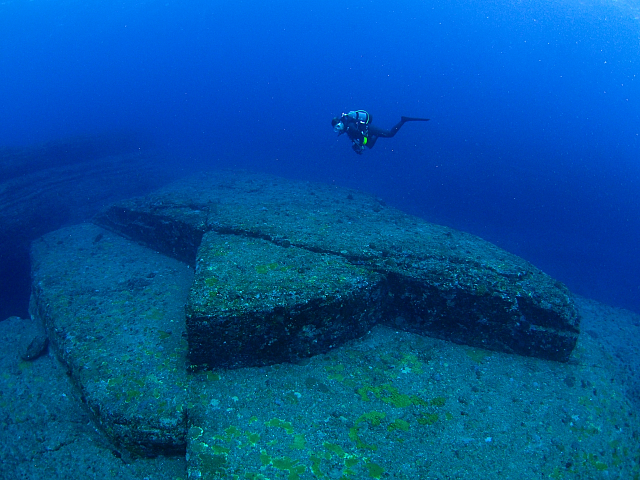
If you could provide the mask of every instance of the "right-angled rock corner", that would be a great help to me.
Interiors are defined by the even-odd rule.
[[[384,323],[396,328],[474,346],[567,362],[579,334],[579,316],[567,288],[524,260],[477,237],[423,221],[387,206],[375,197],[352,190],[243,172],[210,173],[179,182],[144,198],[123,202],[107,209],[95,221],[104,226],[195,266],[196,276],[186,307],[190,362],[194,368],[239,367],[291,361],[323,352],[363,334],[375,323]]]
[[[230,368],[247,365],[261,365],[279,363],[326,352],[332,347],[363,335],[376,323],[382,320],[380,309],[370,307],[380,303],[380,283],[383,277],[376,272],[350,264],[343,257],[326,253],[316,253],[297,247],[283,247],[261,239],[208,232],[204,237],[198,255],[196,275],[187,306],[187,322],[190,362],[194,365]]]

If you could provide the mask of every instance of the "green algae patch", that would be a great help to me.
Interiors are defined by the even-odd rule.
[[[260,457],[261,463],[263,467],[272,466],[278,470],[288,472],[288,480],[297,480],[304,474],[307,469],[307,467],[298,460],[286,456],[280,457],[273,457],[264,450],[261,450]]]
[[[403,354],[400,364],[404,365],[401,370],[404,373],[410,373],[419,374],[423,373],[423,362],[420,361],[416,355],[412,354]]]
[[[442,407],[444,406],[446,402],[446,398],[444,397],[434,397],[434,398],[430,400],[429,404],[432,406],[437,407]]]
[[[417,421],[420,425],[424,425],[429,426],[434,425],[439,419],[439,418],[438,414],[434,413],[429,413],[425,414],[422,414],[417,417]]]
[[[257,274],[266,274],[270,271],[278,269],[279,267],[278,263],[271,263],[267,264],[259,265],[255,266],[255,270]]]
[[[355,467],[361,460],[361,458],[357,456],[353,455],[347,455],[344,460],[345,468],[346,466],[349,470]]]
[[[216,476],[221,477],[226,474],[226,469],[228,464],[226,455],[208,454],[201,454],[199,458],[200,460],[202,476],[205,478],[212,478]]]
[[[401,394],[398,389],[390,384],[382,384],[384,385],[376,386],[366,385],[357,389],[357,393],[359,394],[362,401],[370,401],[369,394],[373,394],[374,397],[383,402],[391,405],[397,408],[405,408],[414,405],[420,405],[424,406],[429,405],[429,402],[415,395],[411,395]]]
[[[161,340],[165,340],[169,338],[172,334],[172,332],[163,331],[159,331],[159,337]]]
[[[474,362],[480,365],[487,357],[491,355],[490,351],[479,348],[469,348],[465,350],[466,355]]]
[[[377,479],[381,478],[384,474],[384,469],[380,466],[372,462],[366,462],[365,464],[368,471],[369,476],[372,478]]]
[[[336,365],[329,365],[325,367],[326,372],[327,370],[327,375],[329,379],[334,380],[341,382],[345,379],[345,367],[341,363]]]
[[[127,403],[131,403],[133,401],[137,400],[142,394],[140,391],[133,389],[129,390],[127,390],[125,398],[125,402]]]
[[[188,430],[188,438],[190,441],[194,441],[201,437],[202,436],[204,431],[201,427],[197,426],[191,426]]]
[[[325,478],[321,468],[321,464],[323,459],[319,456],[315,454],[311,454],[310,456],[311,464],[311,469],[312,474],[319,478]]]
[[[225,430],[225,434],[230,438],[234,438],[243,434],[236,426],[231,426],[226,429]]]
[[[324,442],[323,446],[325,450],[324,454],[317,455],[313,454],[311,457],[312,461],[312,470],[315,476],[322,478],[322,473],[320,469],[321,460],[326,460],[334,464],[334,459],[331,457],[335,457],[343,462],[344,467],[341,478],[352,478],[350,477],[356,473],[352,470],[363,460],[361,456],[345,452],[341,446],[330,442]]]
[[[289,480],[295,480],[306,471],[306,466],[302,464],[297,460],[286,457],[272,459],[272,464],[275,468],[279,470],[283,470],[289,472]]]
[[[349,429],[349,439],[356,443],[356,448],[361,449],[373,450],[374,452],[378,448],[376,445],[365,442],[361,437],[361,430],[364,423],[368,424],[370,428],[374,429],[380,426],[382,422],[386,417],[385,413],[375,411],[371,411],[361,415],[356,421],[354,426]]]
[[[389,424],[387,428],[389,432],[390,431],[398,430],[403,431],[408,431],[410,426],[408,422],[404,420],[400,419],[396,419],[396,420]]]
[[[270,454],[269,456],[265,449],[260,452],[260,460],[262,465],[265,466],[270,465],[272,460]]]
[[[343,449],[339,445],[327,442],[324,442],[323,445],[326,451],[343,459],[346,455]]]
[[[364,422],[368,422],[370,426],[376,427],[380,425],[383,419],[385,419],[386,415],[385,413],[375,411],[371,411],[362,415],[358,418],[356,422],[356,426]]]
[[[303,434],[296,434],[294,437],[293,443],[291,444],[290,448],[300,450],[304,449],[305,447],[306,442],[305,437]]]
[[[294,430],[292,424],[289,422],[281,420],[277,418],[273,418],[264,424],[269,427],[281,428],[284,429],[287,434],[293,434]]]
[[[604,471],[609,468],[607,464],[598,459],[598,456],[589,452],[588,454],[585,454],[585,464],[594,468],[598,471]]]

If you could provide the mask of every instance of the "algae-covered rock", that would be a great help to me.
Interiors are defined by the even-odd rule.
[[[32,315],[40,317],[44,321],[54,350],[67,367],[71,376],[101,426],[113,440],[143,454],[184,452],[186,420],[186,342],[184,338],[184,303],[193,278],[192,270],[178,261],[156,253],[94,225],[84,224],[59,230],[40,238],[32,245]]]
[[[423,221],[387,206],[379,199],[356,191],[256,174],[226,172],[201,175],[175,184],[146,197],[123,202],[109,208],[96,219],[98,223],[193,265],[202,252],[214,247],[206,245],[214,236],[203,237],[208,231],[244,239],[260,239],[278,248],[304,250],[312,265],[321,261],[313,256],[329,255],[347,264],[379,275],[381,279],[363,286],[360,294],[348,286],[349,295],[376,301],[360,302],[361,310],[376,309],[379,320],[401,329],[486,348],[563,361],[567,360],[577,340],[579,318],[569,291],[562,285],[529,263],[477,237]],[[223,328],[207,339],[199,319],[217,317],[220,304],[213,302],[209,313],[203,311],[202,292],[191,294],[188,317],[191,357],[196,366],[205,366],[254,365],[285,359],[288,355],[260,358],[265,349],[253,350],[254,359],[249,359],[243,346],[237,351],[237,360],[229,360],[229,352],[219,355],[220,334],[229,333],[231,342],[237,342],[239,332],[251,336],[251,330],[242,330],[241,325],[261,324],[263,314],[258,303],[252,313],[244,312],[233,329]],[[262,283],[272,281],[274,288],[284,280],[275,276],[271,279],[250,268],[248,261],[267,266],[273,261],[257,253],[241,262]],[[282,315],[289,317],[288,289],[273,288],[273,305],[284,305]],[[246,282],[246,275],[229,267],[227,284],[233,291],[235,282]],[[292,338],[285,327],[274,341],[286,345]],[[353,337],[346,335],[333,341],[337,344]],[[245,337],[243,345],[257,345]],[[303,354],[304,347],[293,356]],[[234,256],[242,256],[243,249]],[[297,285],[305,284],[298,278]]]
[[[284,247],[262,239],[209,232],[204,235],[202,244],[198,252],[195,281],[187,304],[187,327],[189,334],[189,359],[194,366],[230,367],[272,364],[295,360],[328,351],[332,347],[362,335],[381,319],[382,311],[371,306],[379,304],[379,284],[383,276],[368,269],[353,265],[340,256],[322,253],[314,253],[300,247]]]
[[[363,338],[314,357],[303,363],[197,373],[192,376],[192,407],[189,411],[187,445],[190,478],[297,478],[304,480],[339,478],[361,479],[380,478],[398,479],[459,478],[472,479],[531,478],[530,472],[541,478],[634,478],[639,469],[637,436],[640,432],[636,407],[625,399],[623,382],[612,381],[612,356],[603,351],[593,336],[582,334],[577,351],[579,362],[561,363],[483,350],[377,326]]]
[[[54,352],[68,369],[83,398],[110,438],[143,455],[186,453],[187,471],[175,478],[397,478],[450,477],[463,470],[473,478],[516,476],[527,470],[541,477],[632,478],[638,473],[637,391],[632,383],[638,322],[576,299],[584,317],[586,333],[572,353],[580,318],[566,288],[523,260],[477,238],[402,214],[372,197],[351,191],[249,174],[217,174],[182,183],[146,198],[111,206],[99,220],[113,231],[83,224],[53,232],[34,243],[32,315],[44,319]],[[5,408],[26,390],[10,375],[4,374]],[[42,357],[9,367],[24,379],[44,361]],[[23,412],[9,418],[8,439],[24,421]],[[40,455],[50,455],[49,445],[58,445],[62,455],[67,446],[45,439]],[[544,358],[540,359],[491,352],[473,345]],[[155,251],[186,259],[189,266]],[[114,232],[154,247],[148,249]],[[42,443],[39,431],[29,446]],[[215,370],[193,371],[189,365]],[[621,327],[629,341],[621,343]],[[15,477],[8,461],[4,470]]]

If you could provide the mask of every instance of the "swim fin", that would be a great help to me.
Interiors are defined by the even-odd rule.
[[[401,116],[401,120],[402,122],[413,121],[428,121],[431,119],[426,118],[422,118],[410,117]]]

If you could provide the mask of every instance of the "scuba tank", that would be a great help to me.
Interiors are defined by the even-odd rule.
[[[372,117],[369,113],[363,110],[357,110],[355,111],[351,111],[342,114],[342,118],[346,120],[344,125],[351,124],[349,132],[349,136],[352,141],[352,147],[355,152],[359,154],[362,154],[368,142],[368,127]]]
[[[367,144],[368,138],[368,127],[370,122],[372,118],[370,114],[363,110],[359,110],[355,111],[351,111],[347,114],[343,114],[343,117],[347,117],[355,121],[356,125],[355,126],[359,134],[359,138],[352,138],[353,142],[358,145],[363,146]]]
[[[342,114],[349,117],[357,122],[362,124],[367,125],[371,122],[371,115],[367,112],[363,110],[359,110],[355,111],[351,111],[347,114]]]

